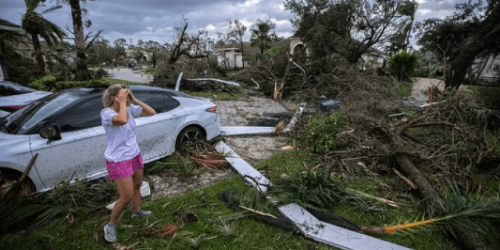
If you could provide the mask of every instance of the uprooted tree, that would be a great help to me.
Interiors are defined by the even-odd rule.
[[[467,73],[475,58],[482,56],[488,56],[492,53],[498,53],[500,46],[498,41],[500,36],[500,1],[494,0],[489,0],[485,9],[481,0],[476,3],[469,2],[456,5],[457,12],[443,20],[435,18],[425,20],[424,22],[417,25],[420,30],[420,34],[419,43],[427,49],[439,55],[438,58],[442,58],[443,62],[449,66],[449,70],[446,70],[445,79],[445,88],[458,89],[463,82]]]
[[[406,5],[408,1],[400,0],[381,0],[373,1],[357,0],[353,1],[339,0],[332,1],[326,0],[285,0],[285,8],[296,15],[292,22],[296,30],[295,35],[302,38],[309,48],[313,49],[317,57],[329,56],[333,53],[339,54],[347,59],[349,63],[354,64],[358,62],[363,54],[376,47],[381,48],[389,47],[388,41],[392,40],[403,44],[398,47],[403,47],[408,34],[408,23],[412,22],[411,16],[407,16],[400,13],[400,8]],[[392,39],[396,35],[402,35],[403,39]],[[411,12],[404,12],[409,15],[415,13]]]
[[[389,115],[396,113],[401,104],[398,94],[398,82],[388,77],[375,75],[369,72],[359,72],[356,66],[337,65],[330,70],[334,73],[313,76],[313,85],[301,90],[301,97],[314,97],[322,93],[334,99],[343,101],[339,112],[347,117],[348,123],[339,125],[333,124],[324,124],[326,130],[339,129],[336,134],[324,141],[330,143],[335,140],[335,147],[320,152],[325,166],[333,166],[335,172],[355,176],[363,174],[366,178],[382,182],[378,177],[380,174],[398,177],[393,172],[394,167],[415,184],[411,191],[407,189],[407,195],[416,194],[428,205],[426,213],[436,216],[435,211],[442,211],[438,216],[445,216],[457,210],[456,204],[445,203],[448,194],[444,190],[452,183],[456,183],[462,195],[473,188],[475,193],[482,193],[481,186],[477,184],[474,173],[488,173],[493,166],[485,165],[489,161],[498,162],[498,131],[487,129],[486,121],[480,117],[481,110],[470,105],[475,102],[474,96],[466,93],[447,98],[445,102],[422,109],[406,108],[404,112],[407,117],[403,119],[390,118]],[[460,227],[453,226],[445,230],[466,249],[489,249],[482,237],[495,238],[491,235],[480,234],[470,225],[465,224]],[[305,117],[296,130],[292,132],[297,138],[305,140],[304,144],[309,144],[307,135],[310,134],[308,125],[312,119]],[[385,178],[380,187],[383,190],[401,190],[401,185]],[[464,195],[459,199],[467,199]]]
[[[184,18],[184,23],[182,27],[175,27],[177,35],[175,42],[165,47],[169,48],[162,51],[163,55],[159,58],[158,65],[155,71],[154,77],[154,81],[166,86],[170,83],[174,83],[173,79],[181,72],[188,76],[196,76],[198,73],[198,61],[202,59],[206,66],[214,75],[217,67],[216,61],[212,60],[207,52],[208,51],[213,49],[214,44],[213,40],[207,37],[207,31],[201,30],[194,34],[187,33],[188,23]]]

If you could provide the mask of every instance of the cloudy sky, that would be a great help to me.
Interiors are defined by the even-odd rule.
[[[104,30],[101,36],[111,42],[119,38],[125,38],[130,44],[130,38],[135,45],[139,39],[157,41],[162,43],[173,41],[175,36],[173,27],[181,26],[183,17],[187,19],[189,23],[188,32],[193,33],[199,30],[207,30],[209,36],[216,39],[218,32],[226,32],[225,24],[228,19],[239,19],[245,26],[249,27],[259,19],[270,19],[276,23],[276,32],[280,35],[286,37],[293,35],[293,28],[289,20],[294,16],[283,7],[283,0],[151,0],[98,0],[89,1],[81,5],[89,11],[84,19],[90,19],[93,24],[91,28],[85,30],[86,33],[92,30],[94,34],[99,30]],[[455,4],[467,0],[417,0],[419,5],[416,17],[417,21],[433,17],[444,17],[453,13]],[[24,0],[0,0],[0,18],[20,25],[22,14],[26,12]],[[64,29],[72,29],[71,13],[68,5],[63,8],[44,14],[45,18],[57,24]],[[46,6],[36,10],[41,13],[45,8],[54,6],[55,0],[47,0]],[[249,40],[250,32],[247,33],[243,40]]]

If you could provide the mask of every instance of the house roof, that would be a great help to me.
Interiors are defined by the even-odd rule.
[[[251,43],[247,42],[243,42],[243,50],[244,54],[253,54],[261,52],[259,47],[252,46]],[[241,49],[241,44],[237,42],[232,42],[232,43],[225,45],[217,47],[217,50],[222,51],[229,50],[233,50],[240,51]]]
[[[22,31],[21,26],[10,22],[3,19],[0,19],[0,31],[11,31],[20,32]]]

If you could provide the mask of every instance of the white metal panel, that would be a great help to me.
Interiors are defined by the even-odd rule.
[[[273,134],[275,130],[275,127],[257,127],[239,126],[235,126],[233,127],[221,127],[221,135],[224,136],[246,135],[267,134]]]
[[[356,232],[352,231],[320,221],[298,204],[294,203],[279,207],[279,211],[296,225],[301,230],[305,237],[342,249],[351,250],[411,250],[411,249],[401,246]]]
[[[265,193],[267,190],[267,186],[271,185],[270,181],[244,160],[223,142],[222,141],[217,144],[215,148],[219,153],[223,154],[227,154],[226,160],[245,180],[257,188],[260,192]],[[258,183],[254,182],[257,181]]]

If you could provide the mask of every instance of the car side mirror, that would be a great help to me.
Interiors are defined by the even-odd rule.
[[[61,140],[61,133],[59,127],[55,126],[44,127],[40,132],[40,135],[41,137],[49,140],[48,142],[56,140]]]

